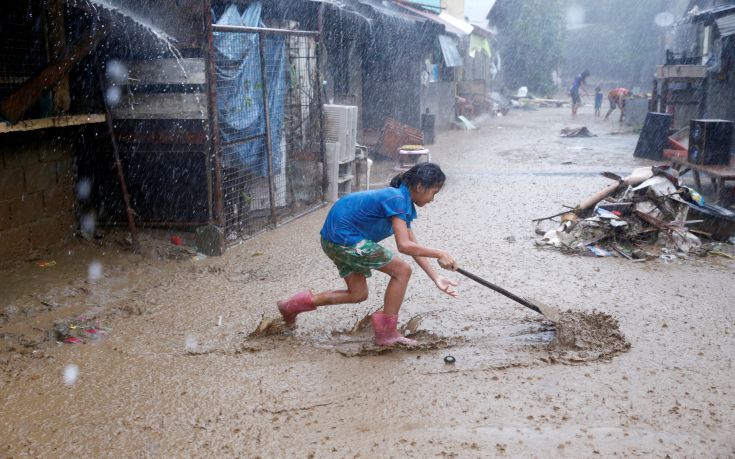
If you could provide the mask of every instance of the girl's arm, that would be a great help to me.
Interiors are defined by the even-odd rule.
[[[437,258],[440,264],[443,268],[452,270],[456,269],[456,263],[453,258],[443,251],[422,246],[418,242],[412,230],[409,229],[404,221],[397,217],[393,217],[393,225],[396,242],[400,252],[412,256],[416,262],[441,291],[453,297],[459,296],[454,289],[458,284],[455,280],[449,279],[438,274],[433,268],[427,257]]]
[[[446,252],[442,250],[426,247],[419,244],[418,243],[404,220],[394,216],[392,219],[392,225],[397,246],[400,253],[414,257],[419,257],[436,258],[442,268],[454,271],[457,267],[454,259]]]

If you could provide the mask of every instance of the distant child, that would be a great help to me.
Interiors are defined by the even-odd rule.
[[[399,252],[412,257],[439,289],[453,297],[458,296],[453,287],[457,286],[457,282],[439,275],[431,266],[429,258],[436,258],[442,268],[454,271],[457,267],[455,260],[445,251],[420,245],[411,228],[412,221],[417,217],[416,206],[422,207],[431,202],[444,185],[446,177],[438,165],[431,163],[421,163],[394,177],[387,188],[352,193],[341,198],[332,206],[321,231],[321,245],[324,252],[334,263],[346,284],[347,290],[331,290],[315,293],[308,289],[299,292],[286,299],[276,303],[287,325],[294,325],[297,315],[302,312],[313,311],[319,306],[362,302],[368,298],[367,279],[375,269],[391,276],[384,297],[383,308],[371,315],[375,343],[380,346],[391,346],[396,344],[417,345],[416,341],[402,336],[397,330],[397,315],[401,306],[411,274],[411,266],[405,261],[394,256],[393,252],[378,243],[393,234]]]
[[[601,87],[597,86],[595,89],[595,93],[594,110],[595,116],[600,116],[601,114],[601,110],[603,98],[603,95],[601,91]]]

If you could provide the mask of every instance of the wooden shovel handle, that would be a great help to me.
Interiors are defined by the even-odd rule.
[[[480,284],[489,288],[533,310],[538,313],[543,314],[541,310],[537,306],[522,298],[508,291],[501,287],[496,285],[473,274],[461,268],[457,268],[456,271]]]

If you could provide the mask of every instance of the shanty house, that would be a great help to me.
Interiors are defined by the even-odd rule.
[[[674,116],[674,128],[687,127],[690,119],[703,118],[735,120],[735,37],[735,1],[709,0],[707,1],[692,1],[683,17],[676,24],[666,54],[666,61],[657,68],[653,106],[653,110],[671,112]]]
[[[259,3],[198,0],[163,0],[152,2],[133,0],[22,0],[5,7],[1,22],[5,37],[0,46],[0,135],[3,139],[0,178],[0,246],[3,254],[16,257],[63,242],[78,229],[91,232],[98,223],[128,225],[132,229],[148,225],[189,228],[211,228],[216,248],[252,235],[323,205],[323,188],[318,33],[310,28],[316,25],[317,3],[301,2],[304,10],[292,20],[266,23],[270,11]],[[308,25],[297,22],[306,17]]]

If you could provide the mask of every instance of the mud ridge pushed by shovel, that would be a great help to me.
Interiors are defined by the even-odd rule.
[[[556,334],[548,349],[552,359],[565,363],[586,362],[611,357],[616,354],[629,350],[631,345],[621,331],[617,320],[608,314],[598,311],[586,312],[568,310],[560,313],[559,320],[555,325]]]

